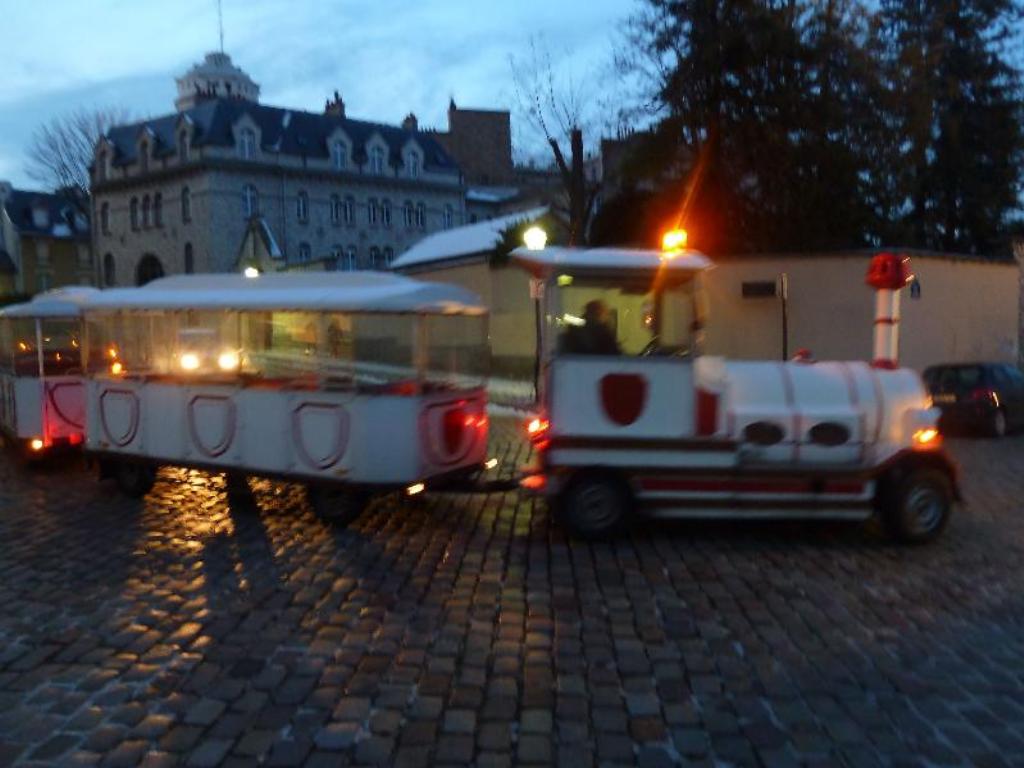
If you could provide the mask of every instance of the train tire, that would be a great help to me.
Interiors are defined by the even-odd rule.
[[[892,487],[883,499],[882,512],[883,521],[891,536],[904,543],[921,543],[932,540],[940,534],[949,522],[953,501],[953,488],[949,477],[939,469],[932,467],[918,467],[909,472]]]
[[[556,513],[560,523],[575,536],[585,539],[594,539],[607,537],[619,532],[624,528],[629,518],[632,502],[628,488],[613,474],[590,471],[573,477],[559,498],[556,507]]]
[[[113,474],[117,486],[125,495],[135,498],[141,498],[150,492],[156,482],[156,469],[150,465],[134,462],[121,461],[114,467]]]
[[[369,504],[371,500],[371,496],[368,492],[353,488],[325,485],[321,486],[309,486],[306,491],[312,508],[316,515],[323,520],[337,526],[344,527],[352,523],[359,517]]]

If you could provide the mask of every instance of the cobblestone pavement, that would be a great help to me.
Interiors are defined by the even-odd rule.
[[[123,766],[446,764],[670,765],[691,762],[724,765],[1024,765],[1024,510],[1024,437],[1001,441],[957,441],[952,448],[963,464],[969,506],[960,509],[942,541],[917,549],[891,545],[869,526],[647,523],[615,543],[587,544],[567,540],[543,506],[512,493],[380,501],[347,530],[333,529],[313,517],[299,488],[255,481],[253,503],[228,506],[220,477],[168,469],[145,501],[127,500],[80,468],[21,469],[5,456],[0,466],[0,763]],[[506,468],[524,459],[526,450],[498,425]]]

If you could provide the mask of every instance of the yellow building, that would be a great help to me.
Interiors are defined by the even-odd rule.
[[[755,255],[720,258],[704,278],[710,311],[706,331],[705,353],[740,359],[780,359],[784,358],[782,282],[787,282],[786,312],[788,329],[785,351],[790,357],[799,349],[809,349],[816,359],[871,359],[875,293],[864,283],[868,264],[876,250],[794,255]],[[1018,362],[1020,318],[1020,285],[1018,265],[1013,260],[998,261],[957,254],[909,251],[916,280],[902,294],[901,363],[920,371],[934,363],[979,360]],[[489,265],[494,238],[489,249],[473,238],[475,250],[439,248],[430,236],[395,261],[395,269],[420,278],[459,284],[480,294],[492,311],[491,341],[495,375],[530,376],[535,347],[534,303],[530,296],[528,277],[516,267]],[[446,234],[450,243],[460,242],[455,229]]]
[[[88,219],[72,201],[60,195],[18,190],[0,181],[0,299],[31,295],[48,289],[70,285],[90,285],[96,283],[91,255]]]

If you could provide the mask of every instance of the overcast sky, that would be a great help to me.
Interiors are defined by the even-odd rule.
[[[612,49],[622,22],[635,0],[223,0],[226,52],[261,85],[263,103],[319,111],[334,88],[342,93],[351,117],[398,123],[411,110],[423,125],[443,128],[449,96],[465,107],[509,108],[515,103],[509,56],[524,51],[531,36],[542,35],[560,68],[602,93],[610,80]],[[177,0],[160,4],[135,0],[0,0],[4,77],[0,79],[0,177],[22,186],[34,186],[25,173],[25,151],[34,127],[52,117],[80,106],[119,105],[142,117],[173,112],[174,78],[218,46],[217,0]],[[532,140],[528,127],[517,121],[513,133],[521,151]]]

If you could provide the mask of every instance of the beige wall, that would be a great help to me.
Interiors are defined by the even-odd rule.
[[[774,281],[784,271],[789,277],[789,355],[801,348],[809,348],[817,359],[871,359],[875,293],[863,283],[870,256],[858,254],[847,256],[752,257],[721,260],[704,278],[710,310],[705,352],[740,359],[782,359],[781,310],[778,298],[742,299],[743,281]],[[1017,361],[1019,284],[1017,265],[919,256],[911,262],[921,285],[921,298],[912,300],[908,289],[902,295],[901,362],[917,371],[937,362],[978,360]],[[527,274],[514,267],[491,269],[482,260],[475,263],[409,272],[420,279],[458,284],[478,293],[492,310],[491,341],[496,374],[508,369],[529,372],[534,352],[534,321]]]
[[[863,283],[870,256],[859,255],[841,256],[758,257],[722,260],[705,276],[710,308],[706,352],[741,359],[779,359],[782,352],[780,301],[776,298],[742,299],[742,282],[774,280],[785,271],[789,279],[789,352],[808,347],[817,359],[871,359],[875,293]],[[920,256],[912,258],[912,268],[921,284],[921,298],[912,300],[908,289],[901,294],[901,362],[918,370],[937,362],[977,360],[1017,361],[1019,290],[1016,265]]]

